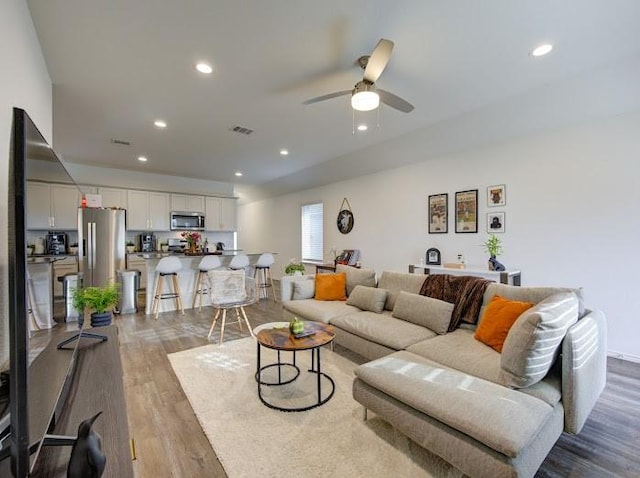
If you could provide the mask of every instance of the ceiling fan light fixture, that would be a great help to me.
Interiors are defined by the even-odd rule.
[[[378,108],[380,102],[380,98],[378,94],[374,91],[359,91],[352,95],[351,102],[352,108],[357,111],[370,111]]]

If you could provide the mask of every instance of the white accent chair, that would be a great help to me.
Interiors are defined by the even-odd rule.
[[[243,319],[252,337],[254,334],[243,306],[245,306],[255,303],[257,299],[255,280],[245,276],[244,270],[212,270],[208,272],[208,277],[210,288],[210,297],[212,305],[215,309],[215,313],[208,336],[210,338],[221,312],[222,312],[222,319],[219,343],[223,343],[224,332],[226,324],[227,309],[235,309],[236,313],[236,319],[233,323],[237,323],[242,332],[242,321]]]

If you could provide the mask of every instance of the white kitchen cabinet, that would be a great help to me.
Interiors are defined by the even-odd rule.
[[[110,188],[100,187],[98,190],[98,194],[102,195],[102,207],[113,208],[118,208],[127,209],[127,190],[114,188]]]
[[[169,193],[163,193],[147,191],[127,190],[127,230],[138,230],[169,231],[170,197]]]
[[[76,185],[49,184],[29,181],[27,185],[27,228],[33,230],[40,229],[77,230],[77,209],[80,204],[80,196]]]
[[[228,198],[206,197],[205,200],[205,226],[207,231],[236,231],[236,199]]]
[[[58,278],[63,276],[67,274],[74,274],[78,273],[78,261],[76,256],[68,256],[61,260],[59,260],[53,263],[54,283],[53,282],[54,297],[58,298],[62,297],[63,293],[63,286],[62,282],[58,281]]]
[[[179,194],[171,194],[171,211],[200,212],[205,212],[205,200],[204,196],[187,195]]]

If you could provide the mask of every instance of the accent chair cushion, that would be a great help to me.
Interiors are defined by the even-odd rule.
[[[236,303],[244,301],[247,297],[247,293],[245,287],[245,274],[244,270],[233,271],[231,270],[210,270],[208,274],[211,287],[211,300],[214,305],[218,304],[223,305]]]
[[[426,327],[440,335],[446,334],[449,326],[454,305],[444,301],[403,291],[400,291],[394,306],[392,316],[419,325]]]
[[[579,310],[579,299],[573,292],[563,292],[551,296],[529,309],[519,317],[511,328],[504,343],[501,358],[501,375],[505,385],[514,388],[522,388],[530,386],[542,380],[553,365],[561,343],[569,327],[577,321]]]
[[[338,300],[342,301],[346,300],[346,273],[337,273],[335,274],[316,274],[315,279],[315,299],[322,301],[333,301]]]
[[[369,287],[376,287],[376,282],[375,271],[371,269],[360,269],[342,264],[336,264],[336,273],[340,273],[344,272],[346,275],[346,290],[347,296],[350,296],[352,292],[357,285],[361,285]]]
[[[314,297],[315,291],[315,280],[299,280],[293,282],[293,293],[292,298],[293,300],[310,299]]]
[[[503,345],[509,331],[520,315],[535,305],[531,302],[513,301],[508,300],[498,295],[495,295],[485,310],[480,323],[475,333],[474,338],[491,347],[498,352],[502,352]]]
[[[360,309],[377,313],[381,313],[385,305],[387,294],[386,290],[373,287],[369,287],[361,285],[357,285],[349,295],[346,304],[358,307]]]

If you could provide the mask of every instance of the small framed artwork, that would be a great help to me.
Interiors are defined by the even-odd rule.
[[[500,185],[489,186],[487,189],[487,207],[497,207],[506,205],[506,189],[504,184]]]
[[[433,234],[448,233],[448,193],[432,195],[428,196],[428,233]]]
[[[478,233],[478,189],[473,190],[461,191],[455,193],[455,233]]]
[[[492,233],[505,233],[505,214],[506,213],[502,212],[487,213],[487,232]]]
[[[441,263],[441,254],[439,250],[435,248],[431,248],[426,251],[426,264],[429,265],[440,265]]]

